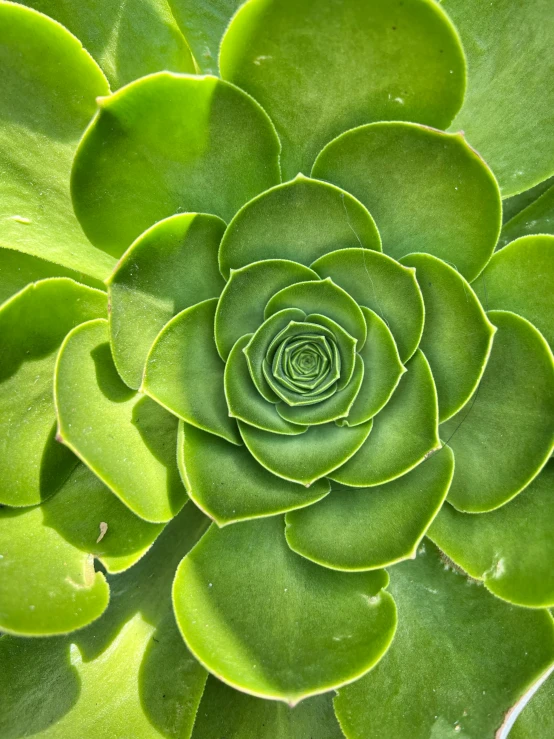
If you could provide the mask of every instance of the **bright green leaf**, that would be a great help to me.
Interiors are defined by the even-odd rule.
[[[530,703],[525,702],[522,707],[522,712],[508,717],[511,719],[509,729],[510,739],[537,739],[537,737],[547,737],[554,734],[554,680],[551,676],[554,665],[549,676],[545,675],[546,680],[538,680],[534,687],[536,687],[536,696],[534,690],[530,697]],[[504,735],[498,739],[504,739]]]
[[[312,171],[314,177],[332,182],[356,196],[373,215],[382,238],[384,252],[397,259],[413,252],[429,253],[453,265],[469,282],[479,274],[491,256],[499,236],[501,224],[501,205],[499,189],[494,176],[480,156],[469,146],[462,134],[451,134],[410,123],[386,122],[362,126],[339,136],[319,154]]]
[[[212,213],[228,221],[242,205],[260,192],[279,182],[279,143],[270,120],[255,101],[235,86],[212,77],[198,77],[162,72],[138,80],[100,101],[100,109],[81,142],[74,161],[71,184],[75,212],[92,243],[116,257],[121,255],[134,239],[157,221],[180,212]]]
[[[374,666],[384,654],[394,634],[397,611],[389,594],[382,591],[388,580],[385,572],[353,573],[348,576],[320,567],[293,553],[286,544],[282,517],[271,517],[228,527],[219,531],[214,525],[179,566],[173,588],[173,596],[177,622],[189,649],[213,673],[231,685],[251,694],[296,703],[302,699],[356,679]]]
[[[59,354],[55,373],[54,388],[59,428],[59,438],[82,459],[93,472],[138,516],[154,523],[169,521],[181,508],[187,497],[179,477],[175,455],[177,432],[177,419],[147,397],[130,390],[120,379],[112,360],[108,338],[108,326],[106,320],[96,320],[78,326],[65,339]]]
[[[465,58],[456,32],[438,4],[429,0],[405,0],[401,5],[382,0],[361,3],[357,0],[251,0],[244,4],[232,20],[222,40],[219,60],[221,75],[251,93],[268,112],[275,124],[283,145],[283,172],[288,179],[309,170],[319,150],[330,140],[344,131],[364,123],[381,120],[410,120],[441,128],[448,126],[462,104],[465,85]]]

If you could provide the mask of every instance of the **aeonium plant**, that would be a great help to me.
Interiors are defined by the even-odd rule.
[[[546,739],[554,735],[550,674],[554,665],[554,538],[554,362],[554,208],[551,59],[552,15],[546,1],[408,0],[249,0],[239,3],[137,0],[133,2],[34,0],[23,5],[0,0],[0,480],[0,736],[238,739],[506,739]]]

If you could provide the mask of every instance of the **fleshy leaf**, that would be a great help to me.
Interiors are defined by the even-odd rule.
[[[279,143],[271,122],[256,102],[239,89],[214,77],[199,77],[161,72],[135,81],[100,102],[99,113],[88,128],[75,156],[71,184],[74,208],[84,230],[93,244],[115,256],[121,255],[134,239],[157,221],[180,212],[212,213],[228,221],[242,205],[260,192],[279,182]]]
[[[429,253],[453,265],[469,282],[479,274],[491,256],[499,236],[501,224],[501,203],[499,189],[493,174],[478,154],[469,146],[462,133],[452,134],[409,123],[385,122],[362,126],[343,134],[326,146],[318,156],[312,171],[314,177],[332,182],[356,196],[373,215],[382,238],[383,251],[396,259],[413,252]]]
[[[109,573],[119,573],[134,565],[147,551],[163,529],[163,524],[150,523],[134,515],[85,465],[79,464],[73,471],[58,493],[42,505],[43,524],[53,529],[70,544],[83,552],[92,554],[100,560]]]
[[[470,737],[493,737],[505,714],[535,680],[547,671],[554,659],[554,625],[548,612],[516,608],[504,603],[461,575],[446,568],[433,544],[425,540],[415,562],[406,562],[391,568],[391,591],[397,603],[400,616],[396,637],[381,663],[368,675],[356,683],[341,690],[335,701],[335,710],[344,733],[351,739],[366,739],[371,736],[404,737],[415,739]]]
[[[232,686],[254,695],[286,701],[293,705],[306,697],[329,690],[358,678],[373,667],[384,654],[394,634],[397,611],[390,595],[382,590],[389,579],[384,571],[344,575],[318,566],[292,552],[285,542],[283,517],[272,517],[244,523],[219,530],[214,525],[178,567],[173,589],[174,606],[178,625],[189,648],[206,668]]]
[[[419,349],[406,366],[407,370],[390,400],[380,413],[375,416],[372,433],[354,456],[342,466],[329,474],[330,478],[345,485],[355,487],[368,487],[385,483],[405,474],[421,462],[431,452],[439,447],[437,397],[432,375],[427,360]]]
[[[45,513],[42,505],[24,509],[0,508],[0,631],[28,636],[59,634],[68,632],[82,627],[99,617],[106,608],[109,598],[109,589],[103,574],[94,571],[93,556],[81,551],[70,544],[45,522]]]
[[[220,299],[215,320],[215,338],[218,350],[222,358],[226,359],[237,339],[246,334],[256,331],[264,321],[264,310],[267,302],[275,293],[288,286],[299,282],[319,279],[317,274],[306,266],[287,260],[270,259],[250,264],[243,268],[233,271]]]
[[[187,308],[172,319],[161,331],[148,355],[142,387],[143,391],[178,417],[211,433],[219,435],[236,444],[241,443],[235,420],[229,417],[224,388],[224,377],[225,365],[218,354],[213,335],[214,318],[218,301],[214,298]]]
[[[194,73],[194,63],[189,49],[172,16],[167,0],[81,0],[78,4],[69,0],[25,0],[25,4],[55,19],[71,31],[96,60],[114,89],[144,75],[163,70]]]
[[[227,229],[221,244],[219,259],[222,273],[227,279],[231,270],[262,259],[275,258],[290,259],[308,266],[318,258],[337,249],[352,247],[361,247],[381,251],[380,237],[372,217],[363,205],[348,193],[332,185],[299,175],[293,180],[271,189],[250,201],[234,217]]]
[[[175,457],[175,447],[177,435],[177,419],[150,399],[128,388],[117,374],[110,352],[107,320],[96,320],[80,325],[67,336],[59,353],[54,380],[54,390],[58,421],[58,435],[121,500],[136,515],[154,523],[167,522],[179,511],[187,498],[180,480]]]
[[[531,188],[511,197],[504,199],[502,203],[503,217],[503,224],[505,225],[516,216],[536,201],[545,192],[554,184],[554,175]]]
[[[342,288],[334,284],[330,277],[320,281],[299,282],[284,288],[275,294],[267,303],[264,314],[266,319],[278,312],[287,308],[297,308],[308,314],[322,314],[334,321],[358,341],[357,349],[361,349],[367,337],[367,329],[364,317],[359,307],[349,294]]]
[[[369,570],[390,565],[402,560],[415,557],[417,548],[427,529],[445,500],[454,470],[454,458],[450,449],[444,448],[407,474],[389,483],[369,489],[357,489],[335,486],[324,500],[303,510],[288,513],[286,517],[286,539],[292,550],[319,564],[333,569],[351,571]]]
[[[500,2],[484,3],[479,0],[443,0],[443,5],[453,21],[460,35],[468,61],[468,88],[463,107],[451,125],[452,130],[464,130],[469,139],[490,165],[498,178],[504,198],[526,190],[554,173],[554,141],[550,116],[554,101],[554,89],[551,83],[554,69],[551,52],[553,25],[549,0],[537,0],[522,3]]]
[[[110,604],[103,617],[87,628],[62,638],[24,639],[4,636],[0,641],[2,711],[0,715],[0,735],[7,737],[38,735],[51,739],[75,739],[76,735],[96,739],[118,736],[145,739],[176,737],[189,737],[206,679],[206,672],[187,650],[176,625],[171,606],[171,585],[177,563],[206,530],[208,520],[190,503],[177,518],[168,525],[152,549],[135,567],[116,577],[108,577],[111,588]]]
[[[554,234],[554,183],[543,194],[504,225],[499,239],[498,248],[501,248],[513,240],[520,237],[533,234]]]
[[[13,506],[34,505],[56,492],[76,465],[75,456],[55,441],[56,423],[53,395],[53,374],[58,350],[68,332],[81,323],[107,314],[107,294],[78,284],[67,278],[54,278],[31,284],[14,296],[0,308],[0,333],[2,345],[0,360],[0,475],[2,482],[0,490],[0,503]]]
[[[360,352],[364,365],[364,376],[360,390],[348,415],[344,422],[347,426],[353,426],[366,421],[373,417],[386,405],[397,386],[403,374],[406,370],[400,361],[397,348],[393,337],[385,322],[375,313],[366,307],[362,308],[368,330],[367,340]]]
[[[1,1],[0,6],[0,117],[2,124],[0,135],[0,159],[2,163],[2,175],[0,187],[0,219],[2,226],[0,245],[51,261],[66,268],[81,271],[98,280],[103,280],[113,267],[114,260],[90,245],[74,215],[69,194],[69,180],[73,156],[78,142],[96,109],[95,97],[109,93],[108,84],[101,71],[76,38],[57,23],[35,11],[14,3]]]
[[[554,292],[552,288],[554,284],[554,235],[533,235],[518,239],[494,254],[486,268],[473,286],[487,310],[494,309],[509,310],[525,318],[538,328],[549,343],[554,348]]]
[[[495,329],[488,319],[479,300],[468,283],[458,272],[441,260],[428,254],[411,254],[401,260],[404,265],[415,268],[417,280],[423,295],[425,307],[425,324],[420,346],[430,364],[437,391],[439,407],[439,421],[443,422],[460,410],[474,392],[485,368],[492,344]]]
[[[509,501],[529,484],[545,464],[554,446],[554,364],[552,354],[544,338],[527,320],[507,311],[490,311],[488,316],[497,329],[488,363],[478,388],[471,399],[461,411],[440,427],[441,438],[455,451],[456,467],[448,499],[458,510],[475,513],[493,510]]]
[[[448,557],[458,564],[473,577],[483,581],[486,586],[493,594],[517,605],[536,607],[554,606],[554,573],[552,567],[554,556],[554,544],[552,533],[554,526],[554,460],[551,460],[530,485],[511,502],[494,511],[477,515],[458,512],[448,504],[444,506],[428,534]]]
[[[119,374],[126,383],[137,390],[140,386],[147,355],[160,330],[177,313],[201,301],[219,296],[225,284],[218,270],[218,245],[226,225],[218,217],[201,214],[181,214],[164,220],[156,224],[137,239],[118,263],[117,268],[107,281],[110,299],[110,336],[113,355]]]
[[[406,0],[401,5],[382,0],[361,3],[356,0],[344,0],[338,5],[331,0],[314,3],[309,0],[251,0],[244,4],[233,18],[222,40],[219,62],[221,75],[246,90],[258,100],[274,121],[283,145],[283,171],[287,179],[310,168],[319,150],[331,139],[347,129],[376,120],[410,120],[442,128],[448,126],[462,105],[465,86],[465,59],[456,31],[438,4],[424,0]]]
[[[252,337],[251,333],[246,335],[237,340],[230,354],[225,367],[225,394],[230,416],[267,431],[285,434],[300,434],[305,431],[306,427],[288,421],[278,413],[275,405],[264,398],[259,392],[251,376],[244,350]]]
[[[330,490],[329,482],[322,478],[308,488],[283,479],[269,472],[256,461],[245,447],[238,447],[188,424],[181,424],[179,428],[178,457],[179,468],[190,498],[220,526],[247,519],[273,515],[309,505],[321,500]]]
[[[243,439],[249,451],[259,463],[275,475],[307,486],[341,466],[360,449],[370,434],[374,422],[370,421],[350,428],[337,426],[334,422],[310,427],[306,432],[298,436],[278,435],[263,431],[239,422],[239,428]]]
[[[232,689],[219,680],[209,676],[197,715],[192,739],[220,739],[227,736],[243,739],[323,739],[345,739],[334,714],[331,695],[317,696],[303,701],[292,709],[280,702],[260,699]]]
[[[403,267],[397,262],[386,255],[358,248],[332,252],[317,260],[311,266],[323,279],[329,277],[350,294],[359,305],[372,309],[389,327],[395,339],[402,361],[407,361],[417,349],[423,331],[424,321],[424,307],[422,295],[413,271]]]
[[[509,717],[512,721],[505,727],[509,732],[510,739],[537,739],[537,737],[547,737],[554,734],[554,680],[552,676],[553,666],[549,675],[545,675],[543,680],[536,681],[536,695],[534,690],[526,702],[521,706],[521,710]],[[500,735],[499,739],[506,739],[508,733]]]

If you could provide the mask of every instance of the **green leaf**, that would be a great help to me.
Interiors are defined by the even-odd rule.
[[[35,11],[16,4],[1,1],[0,6],[0,65],[2,72],[0,83],[0,160],[2,164],[2,178],[0,186],[0,219],[2,226],[0,245],[51,261],[66,268],[81,272],[102,281],[113,267],[113,260],[90,245],[74,215],[69,194],[69,179],[74,151],[80,138],[96,109],[95,98],[108,93],[108,84],[101,71],[76,38],[58,24]]]
[[[67,278],[53,278],[29,285],[0,307],[0,333],[2,344],[0,363],[0,476],[2,480],[0,503],[15,506],[33,505],[50,496],[62,485],[76,464],[75,456],[55,441],[56,423],[53,395],[53,375],[57,352],[67,332],[81,323],[106,314],[106,294],[78,284]]]
[[[425,0],[405,0],[402,6],[381,0],[364,3],[354,0],[311,2],[307,0],[249,0],[234,16],[222,40],[219,60],[221,75],[251,93],[268,112],[275,124],[283,144],[283,170],[287,179],[310,168],[319,150],[330,140],[347,129],[376,120],[410,120],[442,128],[448,126],[462,104],[465,86],[465,58],[456,32],[438,4]]]
[[[355,487],[368,487],[388,482],[407,473],[440,446],[438,435],[438,416],[437,397],[432,374],[424,354],[419,349],[406,367],[406,372],[390,400],[380,413],[375,416],[371,435],[355,455],[341,467],[330,474],[330,478],[345,485]]]
[[[330,490],[329,482],[324,479],[318,480],[309,488],[284,480],[269,472],[257,462],[246,448],[233,445],[218,437],[186,424],[179,424],[178,459],[179,468],[190,498],[220,526],[247,519],[270,516],[312,504],[322,499]]]
[[[359,247],[381,251],[380,237],[372,217],[363,205],[348,193],[330,184],[299,175],[293,180],[271,189],[250,201],[234,216],[226,231],[220,247],[219,257],[222,274],[228,279],[231,270],[262,259],[275,258],[289,259],[309,266],[316,259],[338,248]]]
[[[254,332],[264,322],[264,309],[268,300],[277,292],[290,285],[307,280],[319,280],[318,275],[306,266],[287,260],[268,259],[248,265],[233,272],[221,295],[215,319],[215,338],[218,350],[222,359],[226,360],[237,339],[246,334]]]
[[[109,573],[119,573],[134,565],[148,550],[163,529],[163,524],[152,524],[134,515],[85,465],[79,464],[73,471],[58,493],[42,505],[43,524],[53,529],[70,544],[83,552],[91,554],[98,558]]]
[[[511,220],[533,203],[547,190],[554,184],[554,175],[531,188],[511,197],[504,199],[502,204],[503,216],[503,224],[504,226]]]
[[[144,75],[163,70],[194,73],[195,69],[190,50],[173,17],[167,0],[86,0],[81,0],[78,4],[71,0],[25,0],[25,4],[55,19],[71,31],[83,44],[103,70],[113,89]]]
[[[369,489],[356,489],[334,486],[331,493],[320,503],[299,511],[288,513],[286,517],[286,539],[293,551],[323,566],[338,570],[355,571],[368,570],[387,566],[408,558],[415,558],[418,545],[445,500],[454,470],[454,458],[450,449],[444,448],[407,474],[387,484]]]
[[[279,702],[258,699],[231,688],[210,675],[198,711],[192,739],[219,739],[228,736],[238,739],[337,739],[345,739],[334,714],[331,695],[317,696],[304,701],[299,705],[291,708]]]
[[[356,196],[373,215],[382,238],[384,252],[397,259],[413,252],[429,253],[451,264],[470,282],[479,274],[491,256],[499,236],[501,224],[501,206],[500,193],[494,176],[483,160],[467,143],[462,133],[452,134],[409,123],[386,122],[365,125],[343,134],[326,146],[318,156],[312,171],[314,177],[332,182]]]
[[[140,388],[147,355],[160,330],[177,313],[201,301],[218,296],[225,285],[218,268],[218,248],[225,225],[219,218],[209,215],[189,213],[170,217],[156,224],[139,237],[120,260],[115,271],[107,281],[110,300],[110,335],[115,364],[123,380],[132,388]]]
[[[507,311],[490,311],[488,316],[497,329],[488,363],[478,388],[473,397],[459,413],[441,426],[441,437],[454,451],[456,467],[448,499],[457,510],[475,513],[492,510],[508,502],[529,484],[545,464],[554,447],[554,364],[552,354],[544,338],[527,320]]]
[[[513,240],[520,237],[532,234],[554,234],[554,184],[548,189],[541,196],[504,225],[499,240],[498,248],[501,248]]]
[[[75,212],[92,243],[116,257],[121,255],[134,239],[157,221],[180,212],[212,213],[228,221],[242,205],[260,192],[279,182],[279,143],[271,122],[259,105],[243,91],[214,77],[198,77],[161,72],[133,82],[112,95],[100,100],[99,112],[87,130],[75,156],[71,184]]]
[[[186,498],[185,491],[180,481],[175,456],[175,448],[177,433],[177,419],[148,398],[131,390],[121,380],[112,361],[108,339],[108,326],[106,320],[96,320],[81,325],[68,334],[59,353],[54,378],[54,392],[59,425],[58,434],[63,443],[75,452],[87,465],[121,500],[136,515],[154,523],[167,522],[181,509]]]
[[[242,4],[242,0],[198,0],[193,3],[183,0],[168,0],[174,16],[182,31],[193,53],[200,72],[211,74],[218,74],[218,52],[221,39],[230,20],[238,7]]]
[[[335,710],[344,733],[351,739],[366,739],[370,736],[451,739],[458,737],[493,737],[505,714],[535,680],[547,670],[554,659],[554,629],[552,619],[547,612],[516,608],[493,597],[485,590],[445,567],[436,549],[429,541],[421,547],[416,561],[403,563],[391,569],[391,591],[397,603],[400,616],[396,637],[386,656],[371,673],[356,683],[341,690],[335,701]]]
[[[298,436],[288,436],[269,433],[240,422],[239,427],[243,439],[249,451],[260,464],[279,477],[309,486],[318,479],[327,475],[353,456],[364,443],[370,434],[374,422],[370,421],[351,428],[337,426],[334,422],[310,427],[305,433]]]
[[[397,344],[401,360],[406,362],[417,349],[423,331],[424,321],[424,308],[423,299],[413,271],[403,267],[398,262],[383,254],[361,249],[346,249],[329,253],[314,262],[311,266],[321,278],[330,278],[350,294],[359,305],[372,309],[389,327]]]
[[[554,282],[554,235],[532,235],[518,239],[494,254],[486,268],[473,286],[487,310],[492,309],[509,310],[525,318],[538,328],[549,343],[554,348],[554,293],[552,289]]]
[[[529,696],[530,702],[525,701],[521,707],[521,711],[511,715],[508,728],[510,739],[535,739],[542,736],[546,737],[554,733],[554,681],[551,677],[553,667],[549,675],[545,675],[543,680],[538,680],[534,687],[536,691],[536,696],[534,690]],[[499,738],[504,739],[505,734]]]
[[[344,575],[318,566],[293,553],[285,543],[283,518],[271,517],[228,527],[219,531],[214,525],[178,567],[173,589],[173,596],[177,623],[190,650],[214,674],[232,686],[254,695],[286,701],[293,705],[308,696],[329,690],[358,678],[376,664],[388,648],[395,631],[396,611],[392,598],[383,590],[389,579],[384,571]]]
[[[248,334],[237,340],[230,354],[225,367],[225,395],[230,416],[263,430],[284,434],[300,434],[305,431],[306,427],[289,422],[277,412],[276,406],[261,395],[253,381],[244,351],[252,338],[252,334]]]
[[[241,443],[236,423],[229,415],[224,389],[224,377],[225,365],[218,354],[214,340],[213,329],[217,301],[214,297],[185,309],[166,324],[158,336],[148,356],[142,388],[145,393],[180,418],[211,433],[216,434],[236,444]]]
[[[177,628],[171,606],[171,585],[177,563],[206,530],[208,520],[192,505],[187,505],[181,514],[167,526],[153,548],[137,565],[121,575],[109,578],[112,593],[109,607],[100,619],[87,628],[63,638],[35,639],[1,638],[0,644],[2,711],[0,715],[0,734],[7,739],[38,734],[49,739],[75,739],[76,734],[91,739],[104,739],[115,736],[148,739],[160,737],[189,737],[206,679],[206,673],[188,651]]]
[[[0,247],[0,305],[10,297],[24,288],[30,283],[53,277],[67,277],[83,284],[105,291],[104,283],[88,276],[81,272],[77,272],[41,258],[12,249]]]
[[[386,404],[390,399],[406,369],[401,363],[393,336],[384,321],[375,313],[366,307],[362,308],[368,330],[367,340],[360,353],[364,366],[364,376],[360,390],[348,415],[344,422],[347,426],[353,426],[368,420],[377,414]]]
[[[59,634],[68,632],[82,627],[99,617],[106,608],[109,598],[109,588],[102,573],[94,571],[93,556],[81,551],[70,544],[45,522],[44,507],[38,506],[19,510],[0,508],[0,631],[28,636]]]
[[[425,307],[425,324],[420,346],[429,362],[437,390],[439,409],[439,421],[443,422],[459,411],[475,391],[486,365],[492,345],[495,328],[488,319],[477,297],[468,283],[458,272],[441,260],[427,254],[411,254],[401,260],[404,265],[415,268],[417,280],[423,295]]]
[[[523,191],[554,174],[554,144],[551,121],[551,111],[554,104],[554,90],[551,83],[554,67],[551,51],[552,35],[554,28],[549,0],[533,0],[515,5],[508,0],[486,3],[476,0],[443,0],[443,5],[453,21],[460,35],[468,61],[468,88],[463,107],[451,125],[452,130],[464,130],[468,138],[490,165],[497,176],[504,198]]]
[[[552,532],[554,525],[554,461],[550,461],[532,483],[511,502],[494,511],[478,515],[459,512],[449,505],[444,505],[428,534],[446,554],[473,577],[484,581],[485,586],[495,595],[517,605],[536,607],[554,606],[554,574],[552,570],[554,547]]]
[[[364,317],[359,306],[345,290],[333,283],[331,277],[320,281],[299,282],[284,288],[277,292],[267,303],[264,314],[265,319],[286,308],[297,308],[308,314],[322,314],[335,322],[358,341],[357,349],[361,349],[366,340],[367,330]]]

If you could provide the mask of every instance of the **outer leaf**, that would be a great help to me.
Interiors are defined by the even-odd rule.
[[[378,314],[390,329],[395,339],[402,361],[407,361],[417,349],[423,330],[424,322],[424,308],[423,299],[413,271],[405,268],[386,255],[362,249],[348,249],[329,253],[312,264],[312,268],[323,278],[329,277],[350,294],[359,305],[368,307]]]
[[[41,506],[20,510],[0,508],[0,629],[5,632],[29,636],[59,634],[80,628],[99,617],[106,607],[109,599],[109,588],[102,573],[94,571],[93,557],[75,548],[45,523],[45,513]]]
[[[179,428],[178,457],[179,468],[190,498],[221,527],[237,521],[273,515],[309,505],[321,500],[330,490],[329,482],[324,479],[318,480],[309,488],[284,480],[269,472],[256,461],[247,449],[233,445],[220,438],[189,425],[181,423]]]
[[[59,21],[79,39],[100,65],[113,89],[144,75],[162,70],[194,73],[194,63],[189,49],[172,16],[167,0],[82,0],[77,4],[71,0],[24,0],[26,4]]]
[[[325,0],[315,3],[310,0],[251,0],[242,6],[232,20],[222,41],[219,62],[222,77],[236,83],[259,100],[274,121],[283,144],[283,170],[287,179],[310,168],[318,151],[330,140],[347,129],[375,120],[411,120],[442,128],[447,126],[461,106],[465,87],[465,58],[455,30],[439,6],[427,0],[405,0],[402,6],[383,0],[361,3],[356,0]]]
[[[215,321],[215,340],[221,357],[225,360],[238,338],[257,329],[264,322],[264,309],[267,302],[275,293],[290,285],[307,280],[318,280],[318,276],[314,271],[303,265],[287,260],[268,260],[253,263],[233,272],[220,298]]]
[[[436,391],[428,362],[420,350],[407,364],[407,371],[391,399],[379,414],[375,416],[373,432],[356,454],[342,466],[329,474],[330,478],[342,484],[354,487],[367,487],[388,482],[404,474],[423,461],[428,454],[441,446],[438,437],[438,412]]]
[[[550,461],[540,474],[516,499],[494,511],[478,515],[461,513],[445,504],[428,534],[443,551],[473,577],[484,581],[486,586],[493,594],[517,605],[540,607],[554,606],[554,575],[552,568],[554,549],[552,534],[554,523],[554,461]]]
[[[498,0],[487,4],[477,0],[443,0],[443,5],[451,17],[460,34],[468,60],[468,90],[462,109],[452,124],[452,130],[463,130],[493,169],[500,182],[503,198],[524,191],[554,173],[554,152],[551,121],[551,113],[554,97],[551,81],[554,70],[554,61],[550,53],[554,22],[548,0],[531,0],[516,6],[509,0]],[[527,84],[532,75],[533,85]]]
[[[495,328],[488,319],[477,297],[470,286],[458,272],[437,258],[427,254],[413,254],[401,259],[402,263],[416,269],[416,276],[425,302],[425,324],[420,346],[429,362],[437,390],[439,406],[439,420],[443,422],[460,410],[474,392],[485,368],[492,345]]]
[[[333,569],[351,571],[368,570],[390,565],[407,558],[415,558],[417,548],[427,529],[445,500],[454,470],[454,458],[450,449],[444,448],[407,474],[390,483],[369,489],[355,489],[337,486],[321,503],[302,510],[288,513],[286,517],[286,539],[292,550],[319,564]]]
[[[526,320],[512,313],[503,311],[490,311],[489,317],[498,330],[495,336],[491,354],[480,384],[472,399],[458,414],[441,426],[441,436],[454,452],[456,460],[456,468],[448,499],[458,510],[472,512],[489,511],[508,502],[529,484],[546,462],[554,447],[554,364],[551,351],[541,334]]]
[[[372,217],[363,205],[348,193],[332,185],[298,175],[294,180],[271,189],[250,201],[234,216],[222,240],[219,257],[222,274],[228,278],[231,269],[237,269],[249,263],[268,258],[284,258],[309,265],[318,258],[338,248],[361,247],[381,251],[380,237]]]
[[[298,436],[277,435],[262,431],[239,421],[239,427],[243,440],[250,452],[258,462],[274,474],[284,479],[310,486],[314,482],[330,473],[355,454],[369,436],[374,422],[370,421],[351,428],[347,427],[341,428],[332,422],[311,427],[305,433]]]
[[[213,335],[214,318],[218,299],[211,299],[187,308],[172,319],[159,334],[148,356],[142,389],[147,394],[178,417],[196,426],[238,444],[242,443],[235,422],[229,415],[224,390],[224,376],[225,366],[218,354]]]
[[[455,572],[446,570],[434,546],[429,541],[421,548],[417,561],[403,563],[391,569],[391,587],[401,615],[396,637],[388,653],[374,671],[355,684],[340,691],[335,708],[341,727],[349,739],[365,739],[369,736],[404,737],[415,739],[467,737],[492,737],[502,722],[504,714],[549,667],[554,660],[554,631],[552,619],[546,611],[535,612],[507,605]]]
[[[123,380],[132,388],[140,387],[147,355],[158,333],[171,318],[184,309],[204,300],[218,296],[225,284],[219,273],[217,257],[219,242],[226,226],[218,217],[201,214],[183,214],[168,218],[154,225],[138,238],[118,263],[117,268],[108,281],[110,301],[110,335],[114,361]]]
[[[521,237],[495,254],[480,277],[473,286],[487,309],[510,310],[525,318],[537,327],[553,348],[554,346],[554,292],[552,288],[554,281],[554,236],[546,235]]]
[[[186,498],[185,491],[180,481],[175,458],[175,443],[178,421],[150,399],[127,388],[118,376],[110,354],[107,320],[96,320],[80,325],[67,336],[60,351],[55,372],[54,389],[59,428],[58,435],[122,501],[131,511],[145,520],[157,523],[169,521],[181,508]]]
[[[537,693],[530,696],[530,704],[525,703],[522,708],[522,712],[513,716],[514,722],[508,725],[510,739],[535,739],[540,736],[550,736],[554,731],[554,681],[551,677],[537,685]],[[501,734],[500,739],[505,739]]]
[[[98,558],[109,573],[119,573],[134,565],[147,551],[163,529],[163,524],[152,524],[134,515],[86,466],[79,464],[73,471],[58,493],[42,505],[43,524],[55,530],[71,545]]]
[[[531,188],[511,197],[504,199],[502,204],[503,216],[503,224],[505,225],[517,215],[529,206],[533,204],[540,196],[554,184],[554,175]]]
[[[113,259],[90,246],[73,213],[69,195],[69,178],[74,151],[78,141],[95,110],[95,97],[108,93],[108,85],[100,69],[72,35],[57,23],[32,10],[0,0],[0,117],[2,121],[0,136],[0,159],[2,163],[2,175],[0,187],[0,219],[2,226],[0,245],[46,259],[69,269],[81,271],[98,280],[104,279],[113,267]]]
[[[251,694],[296,703],[308,696],[323,692],[356,679],[379,661],[389,645],[395,631],[396,611],[392,598],[381,590],[389,581],[384,571],[352,574],[348,577],[313,564],[291,552],[284,539],[282,517],[272,517],[219,530],[213,526],[202,540],[179,565],[173,589],[174,605],[178,624],[186,642],[200,662],[226,682]]]
[[[161,72],[136,81],[100,101],[100,109],[81,142],[74,161],[71,186],[75,211],[86,233],[95,245],[116,256],[120,256],[133,240],[158,220],[183,211],[213,213],[228,221],[244,203],[263,190],[279,182],[279,143],[270,119],[254,100],[234,86],[213,77],[198,77]]]
[[[314,177],[332,182],[352,193],[367,207],[374,217],[382,238],[384,252],[397,259],[413,252],[429,253],[453,265],[469,281],[473,280],[485,266],[493,252],[500,232],[501,220],[501,205],[499,189],[493,174],[478,154],[467,144],[463,134],[451,134],[410,123],[386,122],[362,126],[343,134],[326,146],[318,156],[312,171]]]
[[[279,702],[258,699],[230,688],[220,681],[209,676],[197,715],[192,739],[219,739],[226,736],[231,736],[235,739],[305,739],[310,736],[319,739],[344,739],[333,710],[332,700],[329,695],[315,697],[304,701],[292,709]]]
[[[0,502],[12,506],[33,505],[50,496],[62,485],[76,464],[76,459],[70,452],[55,441],[56,422],[53,398],[53,375],[57,352],[67,332],[79,324],[105,314],[106,310],[106,293],[80,285],[66,278],[45,280],[28,286],[5,303],[0,310],[0,334],[2,342],[2,352],[0,360],[0,475],[2,482]]]
[[[498,248],[501,248],[513,240],[520,237],[532,234],[554,234],[554,184],[527,207],[520,212],[504,225],[499,240]]]
[[[151,552],[127,573],[109,579],[113,590],[110,606],[102,618],[88,628],[64,638],[24,640],[5,636],[0,641],[2,711],[0,715],[0,733],[7,739],[38,734],[49,739],[74,739],[77,733],[88,739],[105,739],[112,736],[151,739],[162,737],[189,737],[206,678],[206,673],[187,650],[177,629],[171,609],[170,587],[177,562],[206,530],[206,519],[193,505],[187,505],[181,515],[169,524]]]

